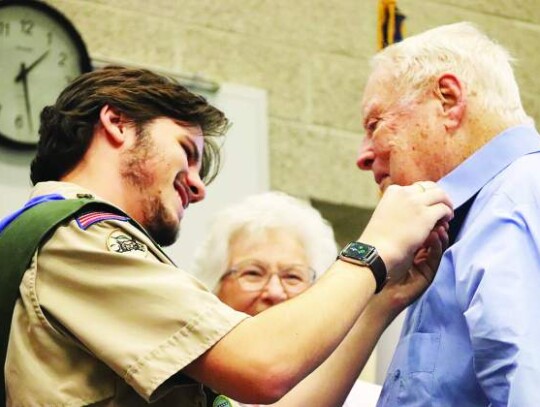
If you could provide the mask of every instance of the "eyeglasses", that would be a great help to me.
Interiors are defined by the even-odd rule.
[[[268,283],[273,275],[277,275],[284,290],[290,294],[296,294],[302,292],[314,282],[315,278],[315,271],[307,265],[293,264],[282,266],[275,272],[270,271],[273,267],[264,262],[255,260],[246,260],[232,267],[224,274],[223,279],[229,275],[235,278],[241,288],[245,291],[261,291]]]

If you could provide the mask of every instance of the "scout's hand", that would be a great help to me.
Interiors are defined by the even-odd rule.
[[[378,311],[391,321],[405,308],[418,298],[427,288],[430,285],[434,278],[440,262],[442,254],[448,245],[447,222],[441,226],[437,226],[435,230],[431,232],[423,247],[417,253],[414,259],[412,267],[408,271],[400,280],[389,281],[381,292],[371,300],[369,307],[378,308]]]
[[[449,221],[453,215],[450,200],[444,191],[434,183],[429,181],[424,181],[408,186],[392,186],[388,187],[359,240],[374,246],[385,263],[391,280],[400,281],[410,268],[413,258],[418,250],[426,240],[437,223]]]

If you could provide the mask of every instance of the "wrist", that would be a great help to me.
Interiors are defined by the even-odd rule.
[[[349,287],[356,287],[356,293],[360,289],[371,297],[375,291],[376,287],[376,282],[374,277],[368,267],[359,265],[344,261],[337,257],[334,266],[337,266],[339,271],[337,274],[341,277],[347,275]]]
[[[379,293],[385,285],[388,278],[388,274],[386,266],[383,260],[374,246],[356,241],[353,241],[348,244],[342,249],[337,258],[345,262],[364,267],[371,271],[376,283],[375,293]]]
[[[374,236],[369,234],[363,233],[357,241],[366,243],[376,248],[380,258],[382,259],[390,276],[393,269],[398,266],[403,260],[403,253],[400,253],[388,238],[381,238],[381,236]]]
[[[384,330],[390,325],[400,312],[395,309],[386,299],[383,291],[383,294],[374,296],[370,301],[363,312],[363,316],[371,321],[376,322]]]

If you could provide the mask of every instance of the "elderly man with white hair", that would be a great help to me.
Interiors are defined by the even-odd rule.
[[[506,406],[519,407],[540,406],[540,354],[538,350],[540,339],[539,309],[540,305],[540,137],[523,108],[508,52],[469,23],[458,23],[433,29],[388,47],[373,58],[373,70],[365,89],[363,106],[366,134],[358,160],[360,169],[371,170],[382,191],[391,184],[408,185],[422,179],[437,181],[452,198],[457,212],[449,231],[456,241],[445,252],[433,284],[408,311],[403,331],[383,388],[379,406],[448,406],[471,407]]]
[[[335,260],[338,253],[332,228],[319,212],[305,202],[280,192],[269,192],[252,196],[217,213],[208,236],[196,254],[194,272],[221,300],[235,309],[253,315],[297,296],[309,288]],[[407,303],[402,303],[397,307],[390,303],[391,296],[383,291],[371,305],[372,310],[365,313],[350,335],[355,338],[348,347],[342,347],[335,356],[344,355],[335,366],[328,362],[306,379],[275,405],[284,407],[300,405],[366,407],[375,405],[381,386],[356,380],[383,329]],[[426,279],[423,284],[410,289],[409,302],[426,286]],[[381,315],[385,318],[374,318]]]

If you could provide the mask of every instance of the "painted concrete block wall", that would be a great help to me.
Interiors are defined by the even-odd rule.
[[[104,0],[46,0],[67,15],[81,32],[93,56],[115,58],[153,65],[189,73],[198,73],[208,78],[263,88],[268,91],[270,116],[271,178],[272,187],[300,196],[370,207],[376,200],[378,195],[369,175],[360,173],[355,167],[355,154],[361,139],[360,94],[367,72],[366,59],[375,49],[376,2],[341,0],[329,3],[321,0],[180,0],[176,1]]]

